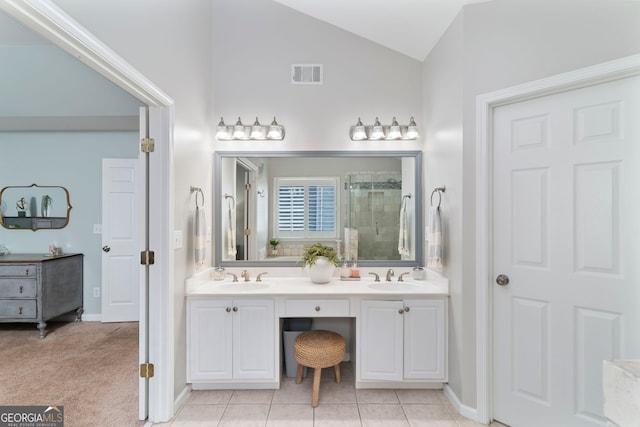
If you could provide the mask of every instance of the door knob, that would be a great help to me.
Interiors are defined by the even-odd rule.
[[[501,274],[496,277],[496,283],[501,286],[505,286],[508,285],[510,280],[508,276]]]
[[[111,246],[106,245],[102,247],[102,250],[105,252],[109,252],[111,248],[109,247]]]

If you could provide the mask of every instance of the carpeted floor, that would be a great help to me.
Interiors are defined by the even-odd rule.
[[[143,426],[144,422],[138,420],[138,323],[102,323],[98,322],[51,323],[47,327],[48,335],[40,341],[35,324],[0,324],[0,406],[15,405],[64,406],[65,427],[103,426],[108,427],[132,427]]]

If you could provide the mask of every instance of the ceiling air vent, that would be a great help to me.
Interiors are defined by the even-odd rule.
[[[323,84],[323,68],[322,64],[292,64],[291,71],[291,83],[294,84],[320,85]]]

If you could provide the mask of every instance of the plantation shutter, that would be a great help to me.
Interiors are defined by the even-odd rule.
[[[305,188],[301,185],[283,185],[278,188],[278,231],[300,232],[304,231],[305,209]]]

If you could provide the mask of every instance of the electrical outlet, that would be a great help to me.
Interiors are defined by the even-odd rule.
[[[174,249],[177,249],[182,248],[183,242],[182,230],[175,230],[174,233]]]
[[[101,289],[99,287],[95,287],[94,289],[93,287],[93,294],[94,298],[99,298],[101,293]]]

